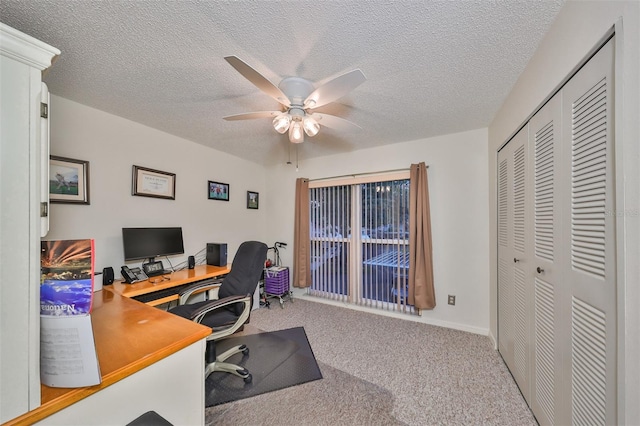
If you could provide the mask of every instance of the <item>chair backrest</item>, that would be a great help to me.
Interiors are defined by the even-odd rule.
[[[268,249],[266,244],[256,241],[248,241],[241,244],[233,259],[231,270],[226,276],[222,282],[218,292],[218,298],[222,299],[229,296],[253,294],[261,277],[263,271]]]

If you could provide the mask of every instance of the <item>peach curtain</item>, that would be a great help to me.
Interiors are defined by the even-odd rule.
[[[309,207],[309,180],[306,178],[299,178],[296,180],[295,203],[294,236],[294,254],[293,277],[293,287],[302,288],[311,286],[310,254]]]
[[[436,306],[433,273],[432,246],[427,168],[424,162],[417,164],[412,164],[410,170],[410,230],[409,239],[410,251],[408,303],[419,309],[432,309]]]

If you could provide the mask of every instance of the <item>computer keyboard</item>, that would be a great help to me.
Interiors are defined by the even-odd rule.
[[[172,271],[168,270],[162,270],[158,271],[150,272],[152,271],[146,272],[147,276],[152,277],[162,275],[168,275],[172,273]]]
[[[145,303],[155,300],[164,298],[170,296],[177,295],[184,289],[194,284],[209,281],[214,282],[214,279],[209,278],[194,282],[193,282],[161,290],[132,297],[135,300]]]
[[[155,300],[164,298],[169,296],[176,295],[184,288],[192,284],[185,284],[183,285],[169,288],[149,293],[143,294],[138,296],[134,296],[133,299],[146,303]]]

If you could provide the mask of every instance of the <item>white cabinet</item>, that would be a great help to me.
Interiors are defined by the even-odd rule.
[[[40,114],[42,90],[41,71],[50,66],[52,58],[61,52],[0,22],[0,249],[0,423],[9,420],[40,405],[39,350],[39,316],[40,246],[41,224],[40,213],[41,191],[41,166],[44,160],[41,156],[41,127]]]
[[[498,154],[498,348],[540,424],[617,424],[616,376],[617,334],[614,208],[615,196],[613,134],[614,129],[613,92],[614,42],[612,38],[548,101]]]

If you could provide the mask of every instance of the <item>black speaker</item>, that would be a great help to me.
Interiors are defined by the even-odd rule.
[[[188,269],[194,269],[195,265],[195,257],[193,256],[188,256]]]
[[[109,285],[113,284],[114,280],[114,271],[112,267],[105,267],[103,270],[103,286],[105,285]]]
[[[227,266],[227,243],[207,243],[207,250],[206,257],[208,265],[217,266]]]

